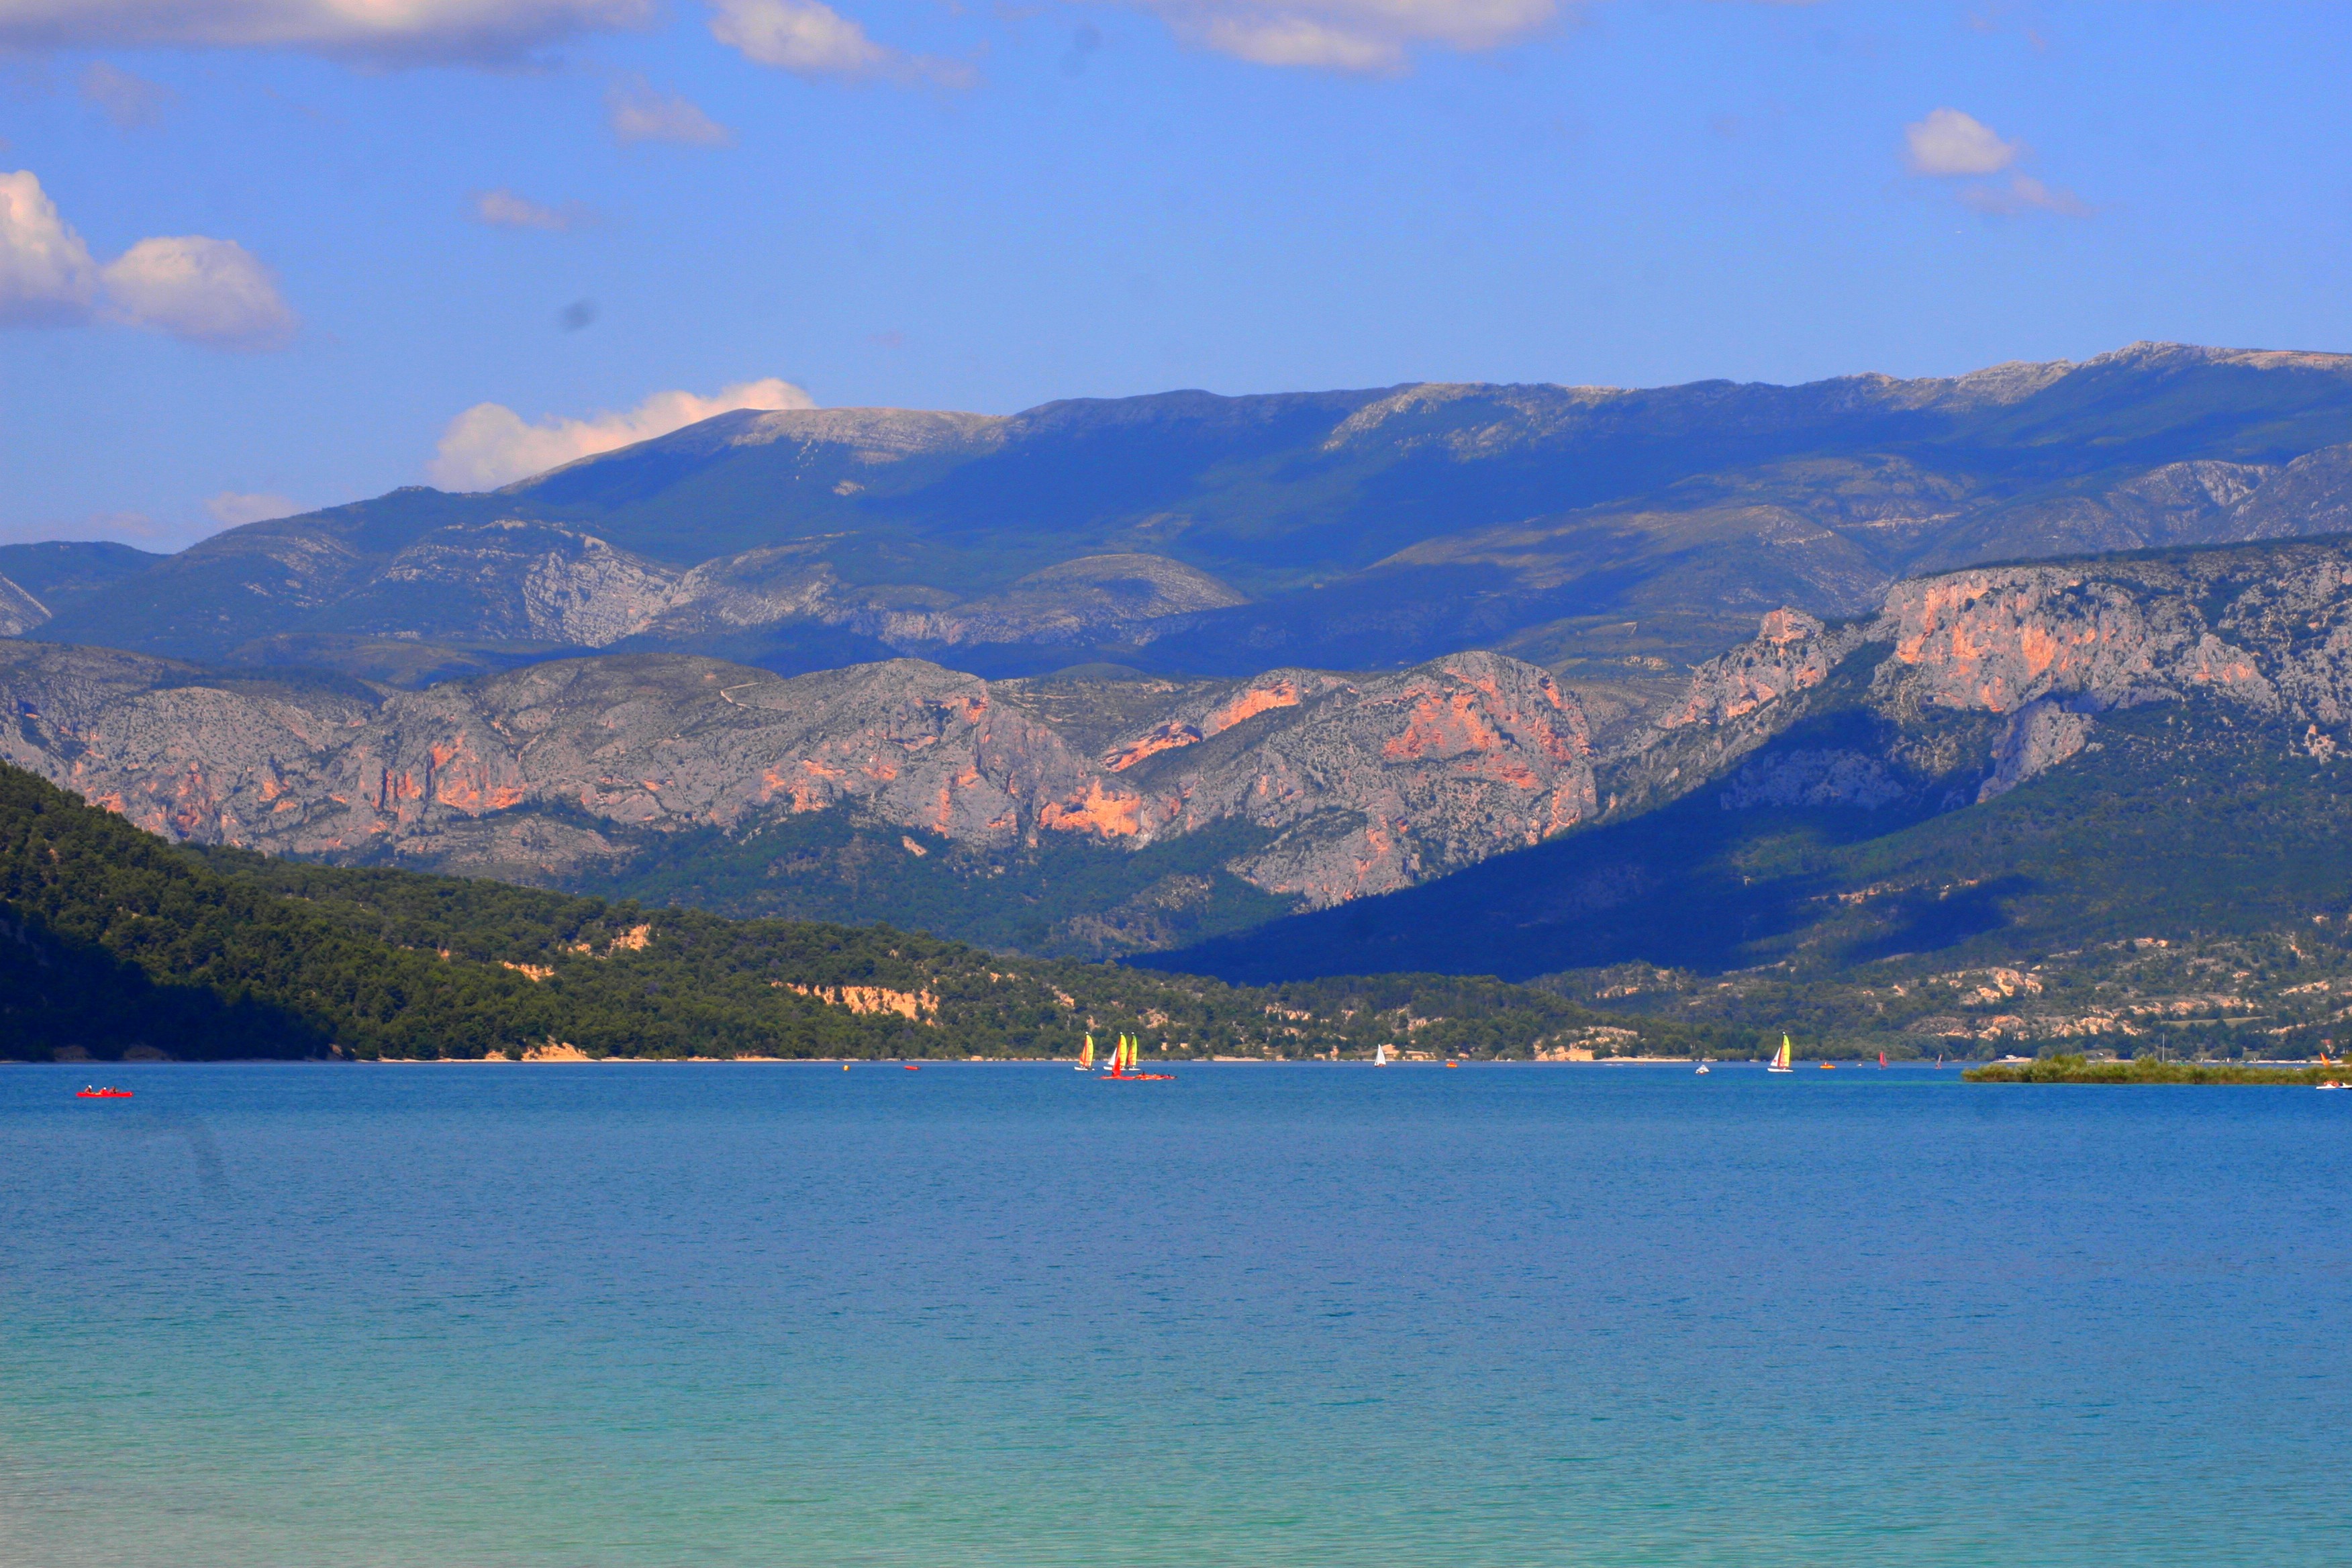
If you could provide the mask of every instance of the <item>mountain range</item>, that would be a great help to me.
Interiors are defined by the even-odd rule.
[[[172,839],[353,863],[446,870],[740,914],[893,923],[1034,955],[1118,957],[1258,983],[1372,971],[1504,974],[1604,1005],[1744,1026],[1752,998],[1837,995],[1835,1028],[1879,1027],[1890,994],[1856,978],[1893,963],[1916,1002],[1947,960],[2016,968],[2105,942],[2332,929],[2338,757],[2352,745],[2352,555],[2326,535],[2352,530],[2352,357],[2141,344],[2079,364],[2010,364],[1952,379],[1660,389],[1443,386],[1229,399],[1201,394],[1054,405],[1010,417],[861,410],[734,413],[483,496],[416,490],[232,531],[173,557],[64,543],[0,548],[0,698],[14,714],[0,755]]]
[[[1424,384],[1373,390],[1233,397],[1198,392],[1055,403],[1008,416],[878,409],[737,411],[483,495],[417,489],[228,531],[172,557],[125,560],[119,547],[28,546],[0,553],[0,632],[215,663],[327,668],[405,686],[589,650],[692,652],[789,674],[910,655],[994,679],[1106,660],[1163,675],[1244,677],[1275,666],[1391,669],[1482,647],[1592,679],[1641,682],[1642,659],[1690,663],[1742,637],[1762,611],[1783,605],[1830,616],[1867,612],[1897,577],[1988,561],[2304,534],[2352,526],[2352,357],[2141,343],[2082,363],[2014,363],[1944,380],[1856,375],[1793,387],[1709,382],[1661,389]]]

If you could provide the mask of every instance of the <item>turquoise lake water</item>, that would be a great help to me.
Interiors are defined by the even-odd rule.
[[[1060,1067],[108,1067],[133,1101],[74,1100],[92,1068],[0,1068],[0,1563],[16,1568],[383,1564],[409,1568],[680,1568],[684,1565],[2316,1564],[2352,1562],[2352,1097],[2299,1089],[1977,1087],[1922,1068],[1768,1077],[1756,1068],[1186,1066],[1170,1085],[1097,1084]]]

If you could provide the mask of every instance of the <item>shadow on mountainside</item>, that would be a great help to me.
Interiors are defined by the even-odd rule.
[[[2352,792],[2337,763],[2304,752],[2292,727],[2191,701],[2103,714],[2084,752],[1992,802],[1944,812],[1843,807],[1727,809],[1715,784],[1649,815],[1578,833],[1393,895],[1366,899],[1132,963],[1255,984],[1370,970],[1430,971],[1517,979],[1635,961],[1713,973],[1787,962],[1792,973],[1815,973],[1908,953],[1950,953],[1955,963],[2004,960],[2100,942],[2338,926],[2352,917]]]
[[[1435,882],[1277,921],[1252,931],[1129,962],[1252,984],[1355,973],[1423,971],[1520,978],[1637,960],[1713,973],[1774,961],[1840,910],[1848,882],[1832,853],[1906,825],[1890,812],[1833,807],[1745,812],[1724,810],[1711,787],[1654,813],[1490,860]],[[2001,898],[2022,890],[2022,881],[1972,889],[1964,899],[1920,900],[1868,939],[1874,955],[1948,945],[1999,927]]]
[[[179,1060],[247,1058],[297,1058],[325,1053],[330,1040],[314,1021],[240,991],[226,995],[209,984],[159,982],[137,963],[108,951],[101,943],[60,933],[38,914],[0,903],[0,1060],[114,1059],[142,1047]]]

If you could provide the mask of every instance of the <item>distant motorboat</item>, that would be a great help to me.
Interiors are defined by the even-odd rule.
[[[1785,1034],[1780,1047],[1768,1068],[1768,1071],[1773,1073],[1790,1073],[1793,1071],[1793,1047],[1789,1036]]]

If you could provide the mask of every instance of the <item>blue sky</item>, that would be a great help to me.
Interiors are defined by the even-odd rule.
[[[946,0],[0,0],[0,540],[106,536],[171,549],[232,521],[429,480],[483,482],[743,400],[1011,411],[1050,399],[1201,386],[1226,394],[1456,379],[1651,384],[1717,376],[1787,382],[1864,370],[1946,374],[2007,359],[2080,358],[2145,337],[2264,347],[2352,348],[2352,12],[2334,5],[1785,5],[1718,0],[1152,0],[1147,4]]]

